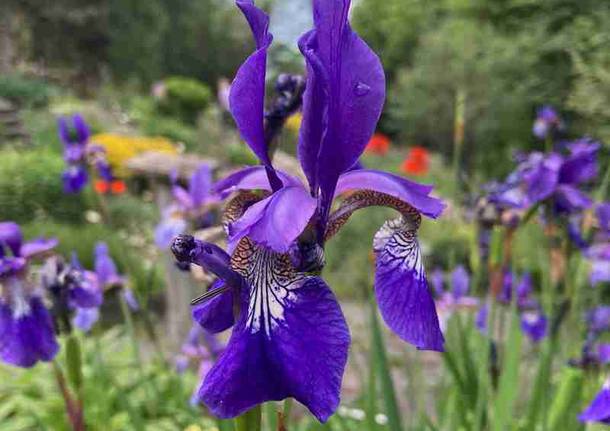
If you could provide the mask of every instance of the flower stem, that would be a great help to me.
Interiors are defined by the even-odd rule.
[[[235,419],[235,431],[261,431],[261,407],[262,406],[258,405],[236,418]]]
[[[56,381],[64,402],[67,416],[73,431],[86,431],[82,409],[82,403],[75,401],[70,393],[66,380],[61,368],[57,362],[53,361],[52,365]]]

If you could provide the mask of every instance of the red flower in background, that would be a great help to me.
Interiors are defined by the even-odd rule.
[[[390,141],[389,137],[383,134],[379,133],[375,133],[371,138],[369,142],[365,148],[365,153],[369,154],[373,154],[382,156],[386,155],[389,149],[390,145]]]
[[[125,182],[121,180],[114,180],[110,182],[103,180],[96,180],[94,184],[94,188],[96,193],[101,194],[105,194],[110,193],[116,195],[126,193],[127,189]]]
[[[413,146],[409,151],[408,155],[402,163],[400,167],[401,171],[407,174],[416,175],[423,175],[427,173],[429,169],[429,152],[425,148],[417,146]]]

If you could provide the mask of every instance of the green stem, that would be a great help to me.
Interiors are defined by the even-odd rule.
[[[261,406],[257,405],[235,419],[235,431],[261,431],[261,420],[262,416],[261,411]]]

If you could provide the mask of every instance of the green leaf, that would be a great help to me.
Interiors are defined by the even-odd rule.
[[[67,373],[68,379],[73,388],[77,393],[81,393],[83,380],[82,371],[82,360],[80,347],[78,339],[74,335],[70,335],[67,339],[66,346],[66,353]]]
[[[583,384],[584,378],[582,370],[571,368],[565,368],[561,375],[558,389],[550,408],[548,419],[549,430],[556,430],[563,429],[576,430],[581,429],[582,425],[577,420],[577,416],[581,405],[580,401],[582,395],[581,391]]]
[[[241,415],[235,419],[235,427],[236,431],[261,431],[261,405],[257,405],[251,409]]]
[[[402,431],[402,427],[396,395],[391,376],[391,372],[386,355],[385,343],[381,331],[378,320],[375,302],[372,299],[370,302],[371,316],[372,345],[375,361],[375,366],[379,376],[382,391],[388,419],[388,429],[395,431]]]
[[[513,417],[513,409],[515,400],[517,395],[522,335],[519,316],[513,303],[511,318],[510,330],[505,348],[502,373],[500,377],[498,392],[495,402],[493,424],[492,431],[505,431],[509,422]]]

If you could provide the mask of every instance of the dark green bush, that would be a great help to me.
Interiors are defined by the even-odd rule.
[[[195,79],[185,77],[176,76],[165,79],[164,83],[166,88],[166,95],[159,100],[158,105],[160,111],[165,114],[179,117],[186,121],[191,122],[195,121],[198,113],[204,110],[210,103],[212,96],[211,90],[206,85]]]
[[[37,79],[29,78],[19,75],[9,75],[5,76],[0,76],[0,97],[8,99],[17,104],[30,107],[35,106],[45,106],[48,102],[49,97],[52,92],[52,87],[44,81]]]
[[[30,221],[38,217],[48,217],[67,222],[78,222],[82,221],[85,208],[85,200],[83,195],[67,195],[63,193],[61,175],[64,168],[64,163],[60,155],[54,154],[46,150],[38,150],[19,151],[8,149],[0,150],[0,220],[13,220],[20,223]]]

